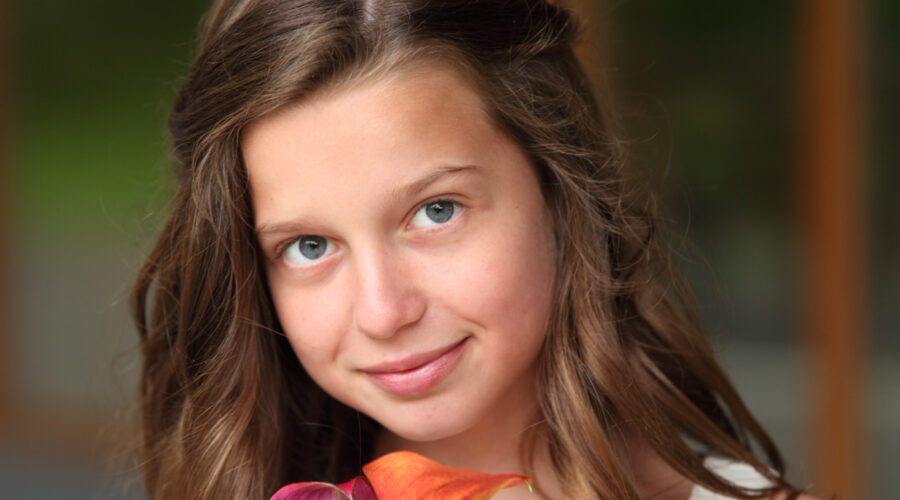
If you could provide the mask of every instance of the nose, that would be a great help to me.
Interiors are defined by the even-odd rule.
[[[420,285],[411,273],[412,267],[403,257],[389,251],[370,252],[356,262],[356,299],[354,303],[354,321],[357,328],[364,334],[376,339],[388,339],[405,327],[417,322],[424,314],[426,302],[420,291]]]

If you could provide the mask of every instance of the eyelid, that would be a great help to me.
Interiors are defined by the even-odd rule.
[[[308,233],[289,238],[278,244],[275,248],[274,261],[292,269],[305,269],[314,267],[320,262],[326,261],[329,256],[337,251],[338,247],[335,241],[328,237],[318,234],[312,234]],[[328,246],[325,253],[319,259],[313,260],[306,264],[298,264],[288,261],[287,257],[287,253],[291,246],[305,238],[314,236],[322,238],[326,241]]]
[[[451,219],[445,223],[429,227],[419,228],[413,228],[425,231],[438,231],[445,227],[451,226],[468,208],[457,196],[449,195],[438,195],[430,198],[416,205],[414,209],[407,218],[406,226],[409,227],[412,219],[418,211],[430,204],[438,202],[444,202],[453,204],[455,206],[454,213]],[[285,263],[285,255],[290,246],[296,243],[305,237],[314,236],[318,236],[323,238],[331,245],[336,245],[336,241],[331,238],[320,234],[310,233],[305,233],[292,236],[277,243],[272,247],[272,252],[271,261]],[[301,266],[293,265],[294,268],[307,266]],[[330,252],[323,257],[327,257],[331,252]]]
[[[423,231],[438,231],[455,225],[456,220],[460,218],[462,214],[467,208],[456,196],[441,195],[430,198],[418,204],[409,216],[406,225],[407,228]],[[438,223],[431,226],[419,227],[411,227],[412,221],[417,214],[428,205],[439,202],[451,203],[454,207],[454,212],[450,220],[444,223]]]
[[[290,246],[304,237],[310,235],[305,234],[296,236],[285,239],[277,243],[273,248],[273,260],[282,260],[286,251]]]

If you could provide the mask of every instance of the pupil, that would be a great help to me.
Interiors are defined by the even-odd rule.
[[[454,212],[454,207],[453,203],[443,202],[435,202],[426,206],[426,214],[429,219],[437,223],[445,223],[451,218]]]
[[[317,236],[307,236],[302,238],[299,245],[299,249],[302,255],[308,259],[312,260],[317,259],[323,255],[327,248],[327,242],[323,237]]]

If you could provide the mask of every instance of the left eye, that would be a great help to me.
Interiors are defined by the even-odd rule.
[[[410,224],[417,227],[431,227],[444,224],[451,220],[455,214],[458,208],[457,204],[451,201],[443,200],[440,200],[427,203],[420,207],[413,216]]]
[[[326,238],[315,235],[306,235],[292,242],[284,251],[284,257],[286,261],[292,265],[301,267],[310,265],[334,252],[336,249],[335,245]]]

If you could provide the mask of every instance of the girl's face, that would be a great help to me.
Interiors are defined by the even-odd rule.
[[[330,395],[372,417],[400,437],[418,442],[450,437],[535,410],[534,384],[537,358],[544,340],[554,287],[554,247],[551,223],[534,171],[521,150],[491,122],[472,87],[452,70],[431,66],[315,96],[256,122],[243,135],[243,154],[249,176],[259,243],[265,254],[268,283],[283,329],[305,370]]]

